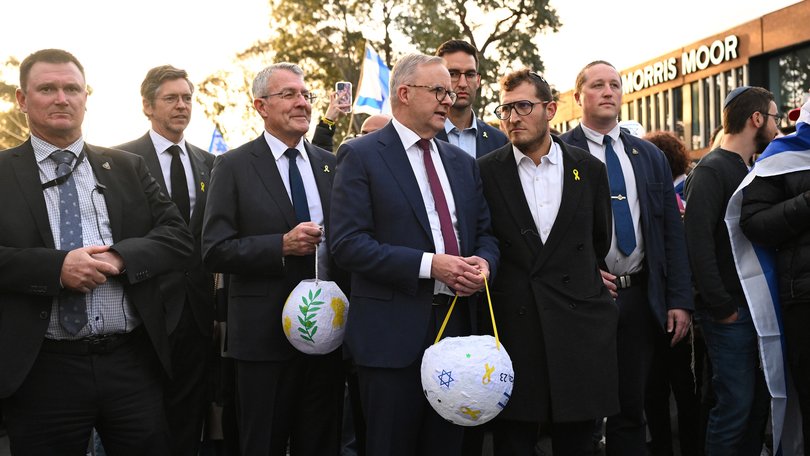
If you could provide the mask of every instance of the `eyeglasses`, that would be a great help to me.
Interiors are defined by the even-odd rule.
[[[452,91],[440,86],[415,85],[409,84],[403,84],[406,86],[411,87],[422,88],[426,89],[431,92],[433,92],[437,101],[442,102],[446,96],[450,98],[452,104],[454,104],[457,98],[457,94]]]
[[[168,95],[160,98],[161,101],[165,103],[170,105],[174,105],[178,103],[181,99],[186,104],[192,104],[192,94],[187,94],[183,95],[171,94],[173,95]]]
[[[784,115],[780,113],[775,114],[771,114],[766,112],[762,112],[760,113],[766,116],[770,116],[774,118],[775,122],[777,125],[781,123],[784,118]]]
[[[513,108],[517,114],[521,116],[526,116],[532,113],[534,106],[538,104],[546,105],[552,101],[547,101],[533,102],[526,100],[522,100],[514,102],[500,105],[495,108],[494,113],[497,118],[501,120],[507,120],[510,118]]]
[[[266,95],[258,97],[256,98],[266,99],[275,96],[279,96],[281,100],[289,101],[295,99],[299,96],[302,96],[308,103],[312,104],[317,98],[317,96],[308,91],[284,90],[279,92]]]
[[[475,70],[471,70],[463,72],[456,70],[448,70],[452,82],[457,82],[462,75],[469,81],[475,78],[480,74]]]

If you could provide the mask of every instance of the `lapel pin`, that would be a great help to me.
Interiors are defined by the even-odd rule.
[[[324,173],[330,173],[330,170],[328,165],[324,165],[323,170]]]
[[[484,139],[488,138],[488,134],[485,130],[482,134],[483,138],[486,138]]]
[[[577,181],[581,180],[579,174],[578,170],[577,169],[573,169],[573,172],[574,180]]]
[[[633,154],[631,155],[638,155],[639,153],[637,149],[635,148],[633,148],[631,153]]]
[[[200,182],[200,186],[201,192],[205,192],[205,184],[204,182]]]
[[[102,165],[102,168],[109,170],[112,168],[108,162],[104,162]]]

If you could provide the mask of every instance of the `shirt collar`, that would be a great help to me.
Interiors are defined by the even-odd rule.
[[[610,136],[612,139],[614,144],[619,140],[620,134],[620,128],[617,123],[606,135],[604,135],[598,132],[589,128],[583,124],[580,124],[585,135],[587,139],[597,144],[602,145],[604,140],[604,136]]]
[[[278,161],[284,154],[289,147],[280,140],[265,130],[264,133],[264,137],[276,161]],[[305,162],[309,162],[305,149],[302,136],[294,148],[298,150]]]
[[[78,157],[84,146],[84,141],[82,136],[76,141],[65,148],[61,148],[47,142],[31,134],[31,141],[37,163],[41,162],[49,158],[52,152],[59,150],[68,150]]]
[[[152,129],[150,129],[149,134],[154,146],[157,153],[166,153],[167,149],[171,146],[175,144],[179,146],[181,150],[181,154],[186,155],[186,147],[185,140],[183,137],[177,144],[167,139]]]
[[[550,148],[548,153],[544,156],[551,165],[556,165],[560,163],[562,158],[560,146],[552,139]],[[520,163],[525,159],[529,160],[534,167],[534,162],[528,157],[520,151],[514,145],[512,146],[514,158],[518,166],[520,166]],[[541,162],[542,164],[542,157]]]
[[[449,134],[454,131],[460,132],[460,130],[452,123],[448,117],[445,121],[445,133]],[[471,130],[477,134],[477,117],[474,111],[471,110],[472,118],[471,126],[462,131],[467,131]]]
[[[422,138],[417,134],[404,125],[395,118],[393,118],[392,121],[394,128],[395,128],[404,148],[406,151],[417,143]],[[429,142],[431,150],[435,150],[435,147],[432,145],[433,141],[432,139],[427,142]]]

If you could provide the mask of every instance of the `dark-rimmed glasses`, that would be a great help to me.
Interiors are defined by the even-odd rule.
[[[434,94],[437,101],[441,102],[446,98],[444,97],[449,97],[452,103],[454,104],[457,98],[457,94],[453,91],[452,91],[440,86],[415,85],[413,84],[403,84],[406,86],[411,87],[422,88],[426,89]]]
[[[258,97],[256,98],[266,99],[270,97],[277,96],[281,99],[287,101],[293,100],[299,96],[302,96],[308,103],[312,104],[317,98],[317,96],[307,91],[288,90],[284,90],[279,92],[266,95]]]
[[[538,104],[546,105],[552,101],[546,101],[532,102],[528,100],[520,100],[510,103],[508,103],[497,106],[493,112],[499,120],[508,120],[510,117],[513,109],[519,116],[526,116],[532,113],[534,106]]]
[[[457,70],[448,70],[452,82],[457,82],[462,75],[469,81],[474,79],[480,74],[475,70],[471,70],[464,72]]]
[[[777,125],[781,124],[782,120],[784,119],[784,115],[780,113],[775,114],[771,114],[767,112],[761,112],[762,115],[773,117]]]

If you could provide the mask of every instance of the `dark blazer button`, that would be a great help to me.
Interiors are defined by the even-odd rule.
[[[49,312],[47,311],[41,311],[39,315],[40,319],[42,319],[44,320],[49,318]]]
[[[584,244],[578,244],[577,246],[577,250],[580,251],[582,251],[584,248]]]
[[[526,313],[526,308],[523,306],[522,305],[519,309],[518,314],[521,315],[525,315]]]
[[[568,275],[563,275],[562,278],[562,282],[565,283],[569,283],[570,281],[570,276]]]
[[[575,303],[570,303],[569,306],[571,309],[575,309],[577,307]]]

